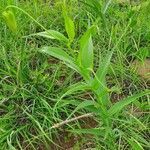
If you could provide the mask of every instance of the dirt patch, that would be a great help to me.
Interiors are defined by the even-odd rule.
[[[56,150],[74,150],[74,148],[77,144],[77,147],[82,148],[82,146],[84,150],[84,147],[88,148],[94,145],[90,141],[91,138],[92,140],[92,135],[87,135],[89,134],[83,135],[82,134],[82,138],[80,135],[76,135],[67,131],[66,132],[65,125],[62,130],[58,132],[58,136],[53,138],[54,142],[58,144],[60,147],[55,146],[57,145],[53,145],[52,144],[51,149]],[[82,129],[87,129],[94,128],[96,127],[98,123],[93,119],[95,118],[83,118],[81,122],[80,123]],[[84,139],[86,139],[86,143],[85,144],[82,140],[84,136]]]
[[[135,70],[138,75],[147,80],[150,80],[150,59],[145,59],[147,60],[140,62],[142,61],[136,60],[131,64],[131,67]]]

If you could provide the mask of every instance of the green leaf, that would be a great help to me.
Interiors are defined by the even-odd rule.
[[[68,17],[66,17],[65,20],[65,25],[66,31],[71,42],[74,40],[75,34],[74,29],[75,31],[74,27],[75,29],[73,21]]]
[[[7,142],[9,149],[10,150],[16,150],[16,148],[12,145],[13,141],[12,143],[12,137],[14,132],[13,130],[7,138]]]
[[[75,26],[73,20],[69,17],[67,13],[67,9],[64,3],[63,10],[63,15],[65,23],[65,28],[69,38],[69,39],[71,43],[74,39],[75,35]]]
[[[61,99],[61,102],[60,100],[59,105],[57,105],[58,110],[60,108],[68,107],[66,106],[69,105],[69,106],[72,105],[75,107],[76,107],[80,104],[80,100],[76,99],[68,99],[64,98],[66,99]]]
[[[97,14],[101,13],[101,5],[99,0],[87,0],[86,2],[84,1],[80,1],[83,3],[93,9]]]
[[[94,89],[96,89],[100,87],[102,87],[103,83],[104,85],[105,78],[108,70],[108,66],[109,67],[113,52],[109,52],[106,57],[102,60],[100,60],[98,69],[97,70],[96,75],[94,79],[92,84]]]
[[[75,84],[74,84],[70,86],[67,90],[61,97],[61,99],[66,96],[74,93],[74,92],[88,90],[86,89],[90,89],[90,88],[86,83],[80,82]]]
[[[39,51],[43,53],[47,54],[56,58],[65,62],[66,65],[75,70],[78,72],[81,72],[78,70],[80,70],[76,64],[75,63],[74,59],[70,56],[63,50],[59,48],[55,47],[46,46],[41,48],[40,49]]]
[[[132,138],[128,140],[128,141],[132,148],[132,150],[144,150],[140,143],[132,137]]]
[[[17,32],[17,24],[14,13],[12,11],[8,10],[6,12],[5,10],[2,14],[5,21],[7,25],[12,32]]]
[[[93,44],[91,35],[93,31],[94,27],[94,26],[90,28],[89,28],[81,38],[80,41],[80,49],[78,57],[78,62],[80,67],[84,70],[85,74],[89,75],[91,71],[89,70],[92,69],[93,69]]]
[[[135,58],[136,57],[140,60],[142,61],[149,57],[150,57],[150,51],[148,47],[144,47],[140,48],[135,54]]]
[[[105,3],[104,9],[103,10],[103,14],[105,14],[112,1],[113,0],[107,0]]]
[[[79,134],[90,134],[100,136],[100,135],[103,136],[105,135],[105,128],[92,128],[90,129],[78,129],[68,130],[71,132]]]
[[[150,90],[146,90],[146,91],[136,94],[135,94],[124,99],[114,104],[108,111],[109,115],[112,116],[117,113],[121,111],[123,108],[136,100],[141,97],[145,95],[146,95],[150,94]]]
[[[67,119],[69,119],[73,114],[81,109],[84,109],[89,106],[95,106],[95,110],[96,108],[97,103],[94,101],[90,100],[86,100],[82,102],[81,102],[69,116]]]
[[[108,66],[109,67],[113,52],[109,52],[106,57],[102,60],[100,60],[98,69],[97,70],[97,71],[92,83],[92,87],[95,92],[97,95],[99,99],[99,102],[102,103],[104,104],[102,105],[107,105],[107,107],[110,102],[109,96],[108,93],[109,93],[106,83],[106,75],[108,70]]]
[[[64,35],[57,31],[53,30],[48,30],[46,31],[37,33],[28,35],[29,36],[25,36],[25,37],[34,36],[40,36],[51,39],[54,39],[68,43],[68,40]]]

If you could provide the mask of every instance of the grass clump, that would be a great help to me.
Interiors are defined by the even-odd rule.
[[[71,148],[74,149],[130,149],[137,150],[148,149],[150,146],[148,141],[149,119],[149,81],[140,77],[131,69],[130,65],[136,59],[143,61],[149,58],[149,53],[145,51],[149,48],[148,35],[149,33],[148,22],[139,22],[148,16],[147,9],[149,5],[149,1],[138,3],[119,3],[115,1],[101,2],[96,0],[66,1],[61,1],[57,0],[53,4],[48,2],[39,1],[29,2],[18,2],[12,3],[0,2],[1,6],[1,31],[0,76],[0,117],[0,146],[4,149],[67,149]]]

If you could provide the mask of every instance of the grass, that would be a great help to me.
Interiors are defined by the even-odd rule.
[[[12,32],[5,23],[4,18],[0,15],[0,45],[1,49],[0,58],[0,143],[1,149],[23,150],[50,149],[87,149],[126,150],[130,149],[137,150],[149,149],[149,92],[149,82],[136,74],[130,66],[134,59],[138,59],[143,60],[149,57],[149,37],[150,29],[149,14],[147,10],[149,5],[148,1],[137,3],[119,3],[118,1],[100,2],[96,0],[67,1],[66,5],[60,0],[56,0],[53,3],[40,1],[23,2],[11,1],[0,1],[0,14],[4,12],[6,7],[11,4],[18,8],[8,8],[14,13],[17,24],[17,33]],[[24,11],[37,20],[35,21],[21,11],[19,9]],[[62,37],[62,33],[67,38],[66,42]],[[44,29],[52,29],[47,32]],[[41,37],[38,33],[43,32]]]

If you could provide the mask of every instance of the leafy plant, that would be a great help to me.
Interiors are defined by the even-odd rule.
[[[79,49],[76,54],[71,45],[75,37],[75,26],[73,20],[68,15],[65,3],[63,5],[63,10],[64,22],[66,31],[68,38],[61,33],[57,31],[53,30],[47,30],[33,18],[25,12],[19,8],[22,12],[29,16],[29,17],[45,30],[45,31],[39,33],[28,35],[31,36],[42,36],[51,39],[55,39],[60,41],[65,44],[64,48],[60,47],[46,46],[39,48],[39,52],[56,58],[62,61],[69,67],[77,72],[82,77],[84,81],[73,84],[75,85],[70,86],[68,91],[62,95],[58,101],[55,105],[54,110],[58,103],[66,96],[82,90],[84,91],[89,90],[95,95],[94,101],[85,101],[80,103],[72,112],[69,117],[70,117],[77,111],[81,109],[85,109],[86,111],[91,112],[102,120],[102,127],[86,130],[76,130],[77,132],[82,133],[88,133],[96,135],[103,135],[104,139],[108,141],[108,145],[109,149],[115,149],[111,142],[114,142],[113,122],[112,119],[117,118],[119,114],[125,107],[139,98],[145,95],[150,94],[150,90],[144,91],[140,93],[127,97],[114,104],[112,104],[108,94],[112,91],[107,86],[106,82],[106,78],[113,54],[115,49],[113,49],[107,53],[105,57],[99,63],[99,67],[95,69],[94,64],[94,48],[92,38],[93,34],[96,29],[96,25],[90,26],[84,34],[80,37],[79,44]],[[5,16],[7,24],[11,30],[16,31],[16,23],[13,15],[9,8],[17,8],[19,7],[13,6],[7,6],[7,12],[2,13]],[[139,145],[136,140],[131,140],[130,143],[134,143],[135,145]],[[26,114],[35,122],[34,118],[28,113]],[[39,124],[38,125],[44,135],[45,133]],[[120,43],[122,37],[119,40]],[[108,7],[109,4],[105,5]],[[101,132],[100,128],[102,130],[102,134]]]
[[[112,132],[113,130],[113,123],[110,118],[115,118],[115,116],[118,116],[119,112],[123,110],[125,106],[126,106],[133,102],[139,98],[150,93],[150,91],[148,90],[128,97],[114,104],[111,104],[111,100],[109,98],[109,93],[112,89],[108,89],[106,83],[106,79],[107,71],[111,62],[112,54],[113,56],[113,51],[110,51],[103,60],[99,63],[99,67],[97,69],[96,73],[94,73],[93,68],[94,55],[93,48],[92,35],[94,26],[92,26],[83,34],[79,41],[80,45],[80,49],[76,58],[71,57],[69,54],[68,50],[64,50],[59,48],[53,47],[43,47],[38,51],[49,55],[59,59],[65,63],[66,65],[75,70],[82,76],[85,81],[84,85],[86,86],[89,91],[89,89],[95,94],[96,100],[97,101],[93,102],[86,101],[80,104],[77,107],[73,112],[73,113],[77,111],[78,109],[82,108],[87,109],[85,108],[92,105],[95,110],[95,115],[97,115],[102,118],[105,131],[104,137],[111,142],[113,134]],[[71,86],[70,89],[63,97],[67,95],[67,94],[71,94],[78,90],[86,90],[86,88],[85,88],[78,83],[78,86],[76,83],[75,86]],[[111,149],[112,148],[113,148],[110,143],[109,145]],[[73,29],[69,28],[71,33]],[[68,30],[68,27],[65,28]]]

